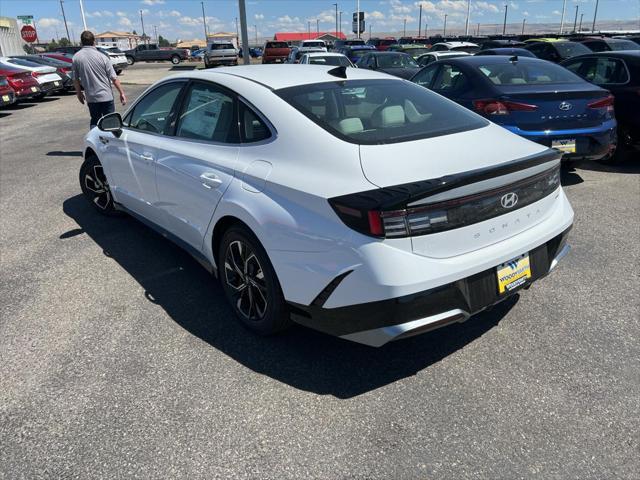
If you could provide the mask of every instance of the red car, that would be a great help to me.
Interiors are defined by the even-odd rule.
[[[37,96],[41,94],[41,88],[38,82],[31,74],[33,72],[21,69],[8,67],[4,65],[0,67],[0,75],[5,76],[9,85],[15,93],[16,97],[16,101],[18,101]]]
[[[16,101],[15,93],[9,84],[5,76],[0,75],[0,108],[11,104]]]

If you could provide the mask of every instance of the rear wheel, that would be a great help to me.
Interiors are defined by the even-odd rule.
[[[210,68],[210,65],[206,57],[204,59],[204,67],[206,68]]]
[[[274,270],[266,252],[257,239],[247,228],[240,226],[233,226],[224,233],[218,253],[219,276],[226,296],[239,320],[247,327],[258,334],[265,335],[273,334],[283,330],[291,325],[283,294]]]
[[[171,63],[175,65],[179,64],[180,62],[181,61],[179,56],[175,55],[171,57]]]
[[[80,168],[79,178],[81,189],[85,197],[93,206],[97,210],[104,215],[113,216],[120,214],[115,208],[109,185],[102,166],[98,159],[94,156],[88,156]]]
[[[134,58],[130,56],[126,56],[126,58],[128,65],[132,66],[135,62],[135,60]]]

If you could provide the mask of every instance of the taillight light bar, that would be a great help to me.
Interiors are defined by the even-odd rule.
[[[513,111],[533,111],[537,110],[538,106],[524,103],[506,100],[486,99],[474,100],[473,103],[476,112],[486,116],[501,115],[507,115]]]
[[[590,103],[587,105],[589,108],[596,109],[606,108],[611,113],[614,109],[614,98],[611,94],[606,97],[602,98]]]

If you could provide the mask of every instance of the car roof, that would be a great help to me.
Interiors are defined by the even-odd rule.
[[[450,41],[452,42],[439,42],[433,45],[445,45],[449,47],[471,46],[479,46],[478,44],[470,42],[454,41]]]
[[[447,61],[473,66],[481,64],[498,64],[510,62],[512,56],[504,55],[482,55],[480,56],[472,55],[470,56],[466,56],[454,58]],[[546,64],[551,63],[538,58],[522,56],[523,57],[517,57],[517,63],[544,63]]]
[[[176,79],[181,78],[189,78],[215,81],[217,75],[224,74],[246,79],[257,83],[274,90],[296,86],[340,80],[327,72],[337,67],[333,66],[309,65],[279,64],[281,65],[257,64],[259,65],[247,65],[228,67],[222,67],[211,70],[199,70],[177,74],[168,78]],[[392,77],[387,74],[365,69],[354,69],[348,68],[347,80],[378,80],[382,79],[402,81],[401,79]]]
[[[572,61],[576,59],[592,57],[604,57],[621,58],[631,60],[635,63],[640,63],[640,48],[637,50],[607,51],[603,52],[592,52],[579,55],[570,58],[561,63]]]
[[[304,54],[310,57],[325,57],[330,56],[341,57],[345,57],[345,55],[337,52],[331,52],[316,51],[312,52],[307,52]]]

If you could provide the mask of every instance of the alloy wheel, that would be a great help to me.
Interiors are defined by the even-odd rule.
[[[224,267],[225,271],[225,282],[229,286],[237,311],[246,319],[252,321],[258,321],[263,319],[266,313],[268,304],[267,297],[267,285],[263,269],[255,253],[248,244],[239,240],[235,240],[228,245],[225,255]]]
[[[108,183],[102,167],[100,164],[90,167],[85,174],[84,181],[84,185],[91,200],[99,208],[103,210],[107,210],[111,201],[111,196]]]

